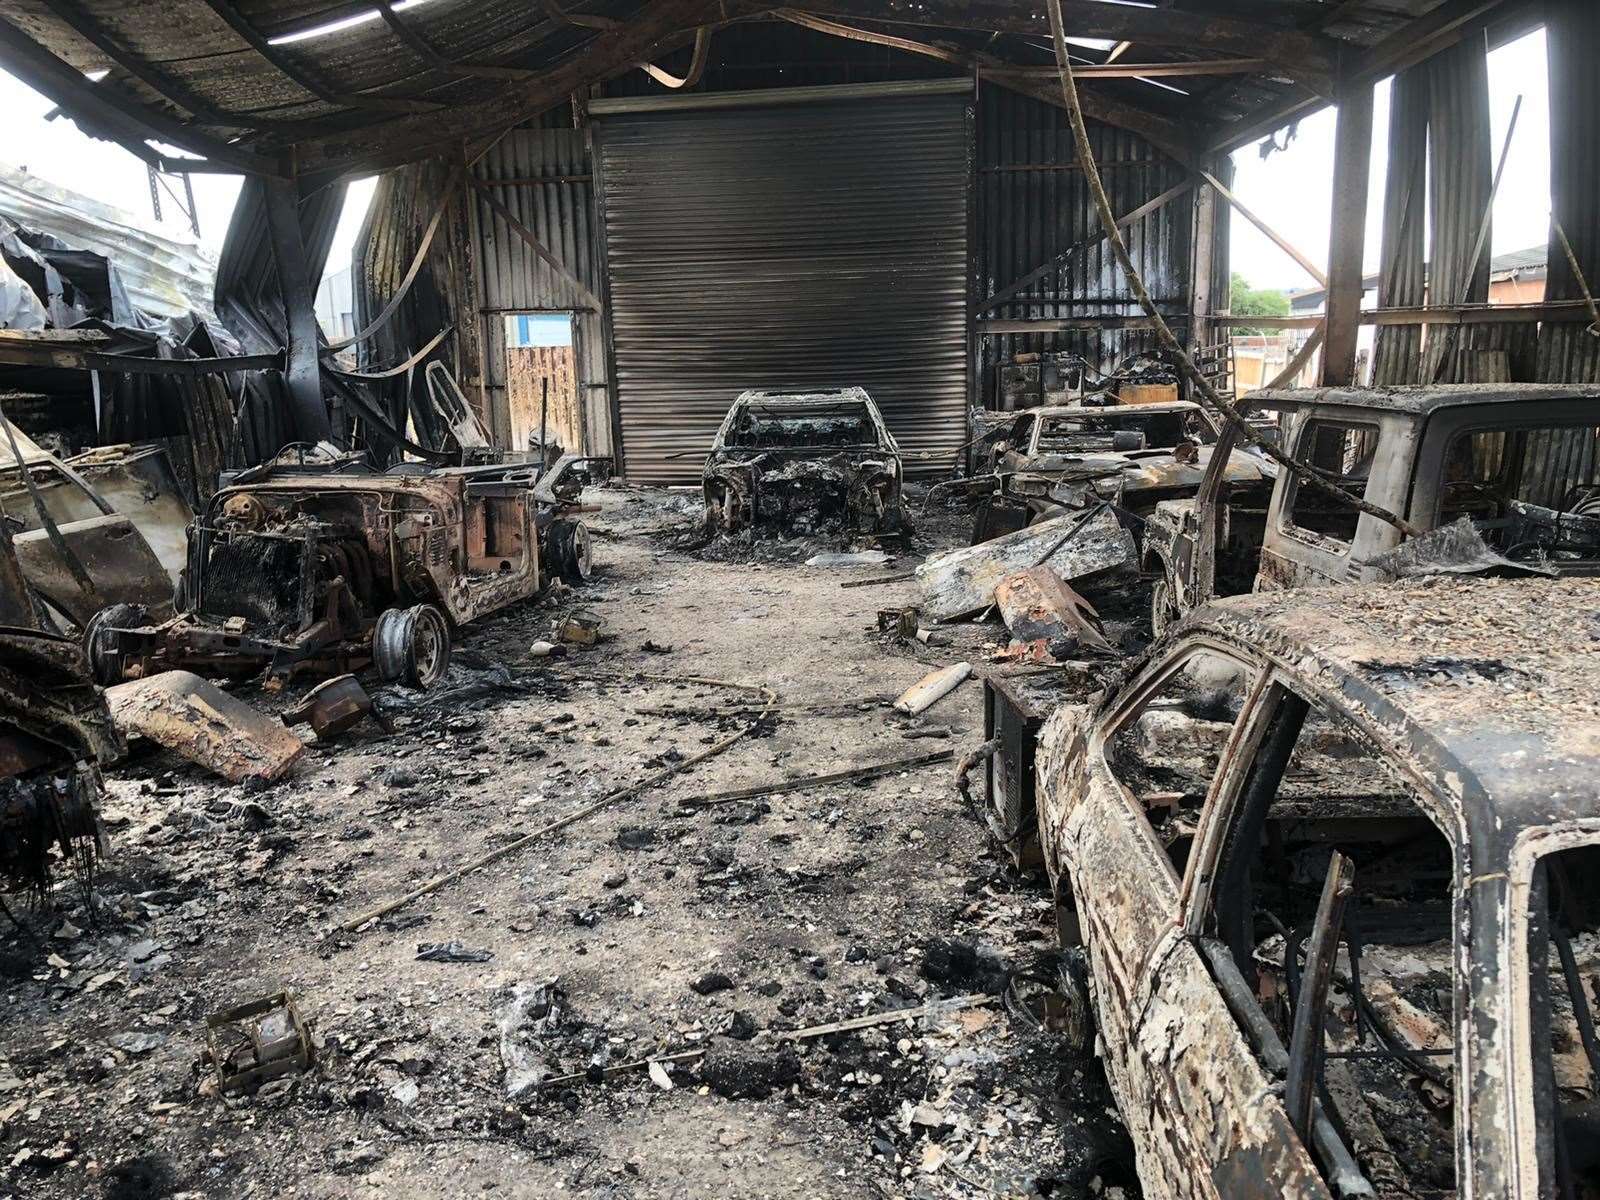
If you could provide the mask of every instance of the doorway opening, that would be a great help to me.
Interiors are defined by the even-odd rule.
[[[565,312],[524,312],[505,315],[507,397],[513,449],[538,461],[543,448],[545,462],[551,463],[564,452],[584,453],[583,421],[578,399],[575,334],[572,314]]]

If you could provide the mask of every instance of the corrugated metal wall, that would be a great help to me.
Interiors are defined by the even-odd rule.
[[[1101,232],[1076,156],[1065,110],[985,84],[981,91],[977,125],[977,183],[975,264],[977,299],[993,295],[1079,241]],[[988,318],[1062,318],[1142,314],[1107,245],[1076,254],[1066,269],[1038,281],[1025,295],[980,314]],[[1180,197],[1124,231],[1128,248],[1154,299],[1181,339],[1186,334],[1190,295],[1189,278],[1194,207],[1192,194]],[[1091,123],[1090,137],[1112,207],[1120,217],[1183,180],[1182,168],[1134,134]],[[1153,333],[1092,329],[1054,334],[985,336],[979,351],[986,388],[996,365],[1018,352],[1057,349],[1076,352],[1104,368],[1132,352],[1156,347]],[[1213,299],[1214,308],[1226,307],[1225,286]],[[1219,209],[1219,225],[1227,228],[1226,209]]]
[[[1396,74],[1392,88],[1388,141],[1388,172],[1386,177],[1377,304],[1384,307],[1421,306],[1426,300],[1427,155],[1429,112],[1429,70],[1426,62]],[[1376,332],[1373,383],[1385,385],[1415,384],[1420,381],[1422,325],[1380,327]]]
[[[876,398],[905,452],[937,455],[921,469],[946,469],[965,437],[970,134],[967,97],[941,95],[837,101],[697,112],[621,114],[599,118],[596,134],[604,195],[609,293],[624,471],[633,479],[686,484],[698,480],[703,456],[730,402],[746,388],[786,391],[861,385]]]
[[[1547,7],[1547,42],[1550,78],[1551,193],[1553,209],[1566,232],[1591,290],[1600,286],[1600,69],[1600,6],[1592,0],[1549,0]],[[1538,352],[1538,380],[1550,382],[1600,382],[1600,339],[1587,334],[1583,323],[1551,322],[1541,330]],[[1549,244],[1547,300],[1579,299],[1583,294],[1553,229]]]
[[[585,415],[586,454],[608,454],[613,451],[606,386],[606,354],[601,315],[593,311],[569,281],[543,261],[505,223],[481,196],[475,196],[474,233],[484,349],[484,375],[487,405],[495,435],[510,449],[511,432],[508,401],[505,317],[514,312],[572,311],[579,395]],[[592,293],[601,293],[599,253],[594,227],[593,187],[586,131],[568,127],[513,130],[472,167],[474,178],[495,184],[493,193]],[[550,115],[564,119],[568,109]]]

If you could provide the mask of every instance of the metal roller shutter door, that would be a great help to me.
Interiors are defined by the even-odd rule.
[[[632,480],[656,483],[697,483],[705,451],[733,398],[748,388],[784,391],[863,385],[874,397],[908,457],[907,472],[927,474],[948,467],[965,436],[970,109],[965,95],[922,95],[822,101],[784,106],[607,114],[596,120],[623,469]],[[921,463],[908,458],[918,451],[938,455]]]

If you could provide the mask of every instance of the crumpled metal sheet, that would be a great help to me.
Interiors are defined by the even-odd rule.
[[[284,775],[303,755],[305,744],[280,722],[225,693],[215,685],[187,671],[172,671],[105,689],[116,729],[125,734],[139,734],[235,783],[251,779],[274,781]]]
[[[1468,517],[1463,517],[1451,524],[1413,537],[1395,549],[1369,560],[1368,565],[1382,571],[1391,581],[1430,575],[1474,575],[1515,578],[1556,575],[1554,570],[1538,562],[1517,562],[1503,556],[1489,546]]]
[[[1076,585],[1132,570],[1138,559],[1133,539],[1108,506],[1089,513],[1074,513],[1044,521],[987,542],[933,556],[917,569],[916,577],[923,594],[923,612],[932,620],[947,621],[979,610],[993,602],[996,586],[1007,576],[1037,565],[1048,565],[1064,580]]]

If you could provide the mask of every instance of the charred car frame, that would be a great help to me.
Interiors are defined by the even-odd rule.
[[[1467,516],[1492,550],[1563,573],[1594,573],[1600,566],[1600,422],[1594,416],[1600,397],[1591,387],[1494,384],[1402,388],[1259,391],[1248,396],[1252,407],[1282,414],[1282,445],[1295,458],[1338,474],[1340,488],[1396,514],[1420,532],[1436,530]],[[1252,481],[1227,477],[1212,466],[1194,497],[1159,502],[1145,526],[1143,570],[1158,579],[1152,598],[1153,625],[1157,634],[1179,615],[1214,596],[1385,578],[1379,559],[1402,545],[1397,528],[1304,484],[1290,471]],[[1232,445],[1233,434],[1225,430],[1218,448]]]
[[[1142,518],[1161,502],[1194,494],[1200,487],[1214,458],[1230,483],[1250,483],[1272,478],[1273,464],[1261,457],[1220,444],[1213,424],[1199,405],[1185,400],[1154,403],[1045,407],[1017,413],[1008,424],[989,436],[992,494],[979,509],[971,541],[976,543],[1105,499]]]
[[[578,583],[589,574],[590,552],[586,528],[569,515],[581,461],[567,458],[537,480],[534,466],[498,465],[431,468],[412,462],[378,475],[355,464],[270,466],[246,472],[217,492],[190,531],[180,614],[155,623],[137,606],[115,605],[96,616],[85,638],[96,679],[107,684],[175,667],[231,676],[267,669],[270,681],[302,673],[337,674],[372,663],[384,679],[429,687],[446,669],[453,629],[538,593],[556,575]]]
[[[1600,1054],[1592,1009],[1600,965],[1600,717],[1592,623],[1600,582],[1579,579],[1433,580],[1223,600],[1191,614],[1096,702],[1058,708],[1041,735],[1036,837],[1056,895],[1063,944],[1082,946],[1104,1064],[1134,1143],[1147,1197],[1591,1196],[1600,1174],[1593,1150],[1600,1121]]]
[[[703,472],[706,530],[712,533],[745,531],[753,536],[758,527],[775,528],[787,534],[807,534],[834,528],[862,536],[899,535],[905,526],[901,502],[902,467],[900,451],[877,406],[865,390],[857,387],[836,391],[790,394],[748,391],[737,397],[717,433]]]

